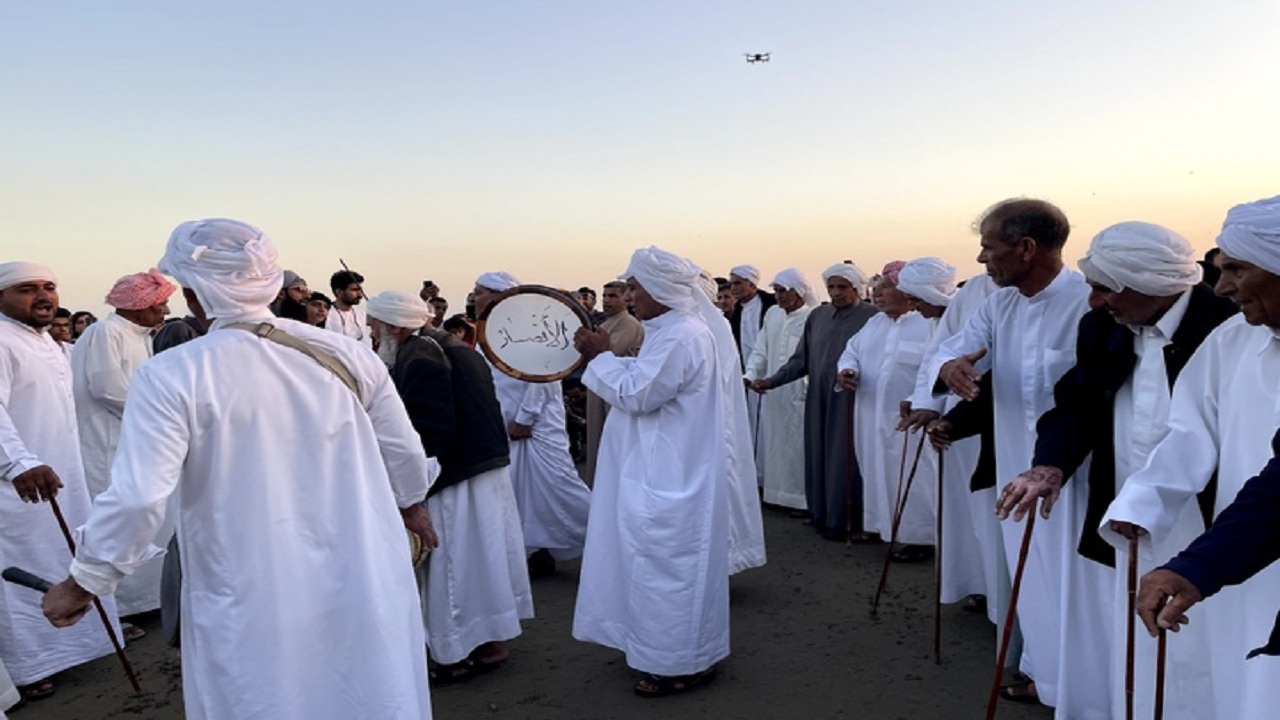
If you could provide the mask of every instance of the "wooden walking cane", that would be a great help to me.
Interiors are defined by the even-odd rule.
[[[131,664],[126,656],[122,645],[99,598],[95,595],[93,599],[93,603],[104,626],[118,658],[131,684],[136,695],[141,696],[143,692],[139,681]],[[50,496],[48,500],[65,539],[71,554],[74,558],[76,552],[76,547],[70,531],[56,498]]]
[[[845,486],[846,548],[852,547],[853,523],[853,500],[852,496],[853,480],[856,464],[854,450],[853,425],[854,419],[854,400],[851,396],[848,405],[847,420],[850,434],[847,446],[847,469]]]
[[[1154,720],[1163,720],[1164,706],[1164,694],[1167,641],[1167,630],[1162,628],[1158,631],[1154,707],[1153,716]]]
[[[1138,541],[1135,537],[1129,540],[1128,549],[1127,596],[1126,651],[1125,679],[1125,720],[1134,720],[1135,678],[1135,636],[1136,596],[1138,573]]]
[[[993,680],[989,695],[985,720],[994,720],[1006,661],[1016,614],[1017,602],[1023,577],[1039,503],[1038,499],[1033,505],[1028,515],[1011,589]]]
[[[938,458],[937,511],[936,524],[935,583],[934,606],[934,627],[933,648],[935,664],[941,664],[941,605],[942,583],[943,541],[944,477],[944,452],[940,448],[937,452]]]
[[[923,434],[917,447],[911,469],[905,480],[905,484],[900,483],[899,492],[891,525],[891,535],[888,545],[880,579],[873,601],[872,613],[877,612],[879,603],[882,595],[887,586],[892,558],[893,549],[896,542],[907,499],[916,474],[923,449],[925,438]],[[905,468],[905,459],[909,438],[904,436],[904,446],[903,465]]]

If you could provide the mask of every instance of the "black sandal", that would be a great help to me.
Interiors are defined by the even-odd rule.
[[[683,693],[709,683],[716,675],[716,666],[713,666],[699,673],[681,676],[664,676],[652,674],[646,674],[633,688],[636,694],[645,698],[658,698]]]
[[[1036,690],[1034,681],[1022,674],[1021,678],[1010,684],[1002,686],[1000,692],[1000,697],[1006,701],[1029,704],[1040,704],[1040,699]]]

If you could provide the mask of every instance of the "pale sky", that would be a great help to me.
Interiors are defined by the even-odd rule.
[[[983,209],[1006,196],[1044,197],[1062,206],[1075,227],[1066,252],[1074,263],[1096,231],[1116,221],[1143,220],[1168,225],[1207,250],[1230,205],[1280,193],[1280,42],[1280,4],[1272,0],[1031,3],[1002,0],[719,2],[514,1],[189,3],[129,1],[0,4],[0,259],[43,261],[60,275],[64,307],[104,311],[101,299],[117,276],[154,266],[173,227],[187,219],[224,216],[256,223],[277,242],[283,263],[324,291],[340,257],[366,276],[368,290],[416,290],[424,279],[434,279],[457,310],[479,272],[503,268],[528,281],[565,287],[602,284],[623,269],[633,248],[653,243],[688,256],[717,275],[744,261],[759,266],[767,279],[783,267],[799,266],[817,285],[822,268],[849,257],[870,274],[889,260],[939,255],[968,275],[978,270],[970,224]],[[746,64],[747,52],[773,52],[770,64]]]

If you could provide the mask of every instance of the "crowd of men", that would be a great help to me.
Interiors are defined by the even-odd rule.
[[[616,281],[572,293],[592,320],[572,338],[586,366],[562,385],[514,378],[476,350],[475,319],[522,282],[501,269],[481,274],[455,316],[435,283],[366,297],[363,276],[345,267],[330,276],[331,299],[279,265],[275,244],[256,226],[221,218],[180,224],[155,269],[121,277],[105,296],[113,311],[103,319],[60,309],[55,272],[34,262],[0,263],[0,561],[58,582],[46,595],[6,583],[0,590],[0,709],[52,695],[56,673],[113,651],[105,627],[82,619],[99,597],[115,632],[131,640],[143,632],[117,619],[162,608],[170,640],[181,647],[187,717],[430,718],[430,687],[498,669],[535,608],[531,581],[581,557],[573,637],[623,651],[641,697],[677,695],[710,682],[729,653],[729,576],[766,563],[761,503],[811,525],[822,539],[882,544],[895,562],[939,561],[942,599],[1000,620],[1017,617],[1005,701],[1044,703],[1060,718],[1088,720],[1150,715],[1158,662],[1167,676],[1164,711],[1169,718],[1262,718],[1280,697],[1280,641],[1270,642],[1280,571],[1265,569],[1280,553],[1280,197],[1230,209],[1212,254],[1201,262],[1187,239],[1152,222],[1122,221],[1095,234],[1076,272],[1062,260],[1071,225],[1057,206],[1021,197],[992,205],[974,224],[985,274],[957,283],[955,269],[934,256],[890,262],[870,279],[849,260],[824,270],[825,303],[800,269],[784,268],[766,285],[755,265],[737,265],[723,278],[657,246],[636,251]],[[1127,634],[1132,596],[1148,633],[1181,632],[1161,658],[1154,639]],[[168,321],[170,298],[179,288],[190,315]],[[75,531],[75,556],[59,529],[55,508]],[[582,464],[571,453],[574,419],[582,426]],[[564,386],[584,395],[580,414],[567,405]],[[1135,588],[1128,568],[1147,573]]]

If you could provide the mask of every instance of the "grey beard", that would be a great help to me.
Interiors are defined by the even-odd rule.
[[[393,336],[388,333],[379,338],[379,345],[377,353],[382,362],[391,368],[395,365],[397,353],[400,347],[399,341]]]

